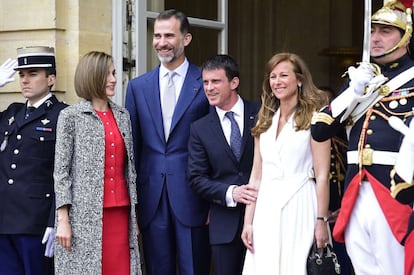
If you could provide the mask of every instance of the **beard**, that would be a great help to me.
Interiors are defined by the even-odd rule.
[[[164,64],[166,64],[170,63],[175,59],[175,55],[173,54],[166,56],[161,56],[161,55],[157,53],[157,56],[160,62]]]
[[[156,54],[160,62],[164,64],[168,64],[171,63],[180,56],[184,53],[184,45],[182,44],[180,44],[179,49],[178,47],[177,51],[173,51],[170,55],[162,56],[156,50]]]

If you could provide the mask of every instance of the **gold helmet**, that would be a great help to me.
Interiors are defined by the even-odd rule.
[[[389,0],[384,2],[384,6],[371,16],[371,24],[379,24],[393,26],[402,30],[404,34],[399,43],[392,48],[385,52],[383,56],[395,51],[397,49],[402,46],[410,39],[412,32],[412,20],[411,16],[412,12],[413,0]]]

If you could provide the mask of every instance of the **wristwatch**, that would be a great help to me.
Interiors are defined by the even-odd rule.
[[[317,220],[321,220],[325,222],[328,222],[328,217],[324,216],[319,216],[318,215]]]

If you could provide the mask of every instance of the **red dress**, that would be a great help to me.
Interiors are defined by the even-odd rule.
[[[105,131],[105,152],[104,175],[103,229],[102,238],[102,275],[108,275],[112,274],[121,275],[130,275],[129,231],[129,222],[130,200],[125,178],[125,166],[126,148],[121,134],[115,120],[113,113],[111,110],[105,112],[95,111],[103,122]]]

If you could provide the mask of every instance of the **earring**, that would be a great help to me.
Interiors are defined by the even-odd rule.
[[[302,93],[302,84],[300,84],[302,83],[298,84],[298,92],[301,93]]]

